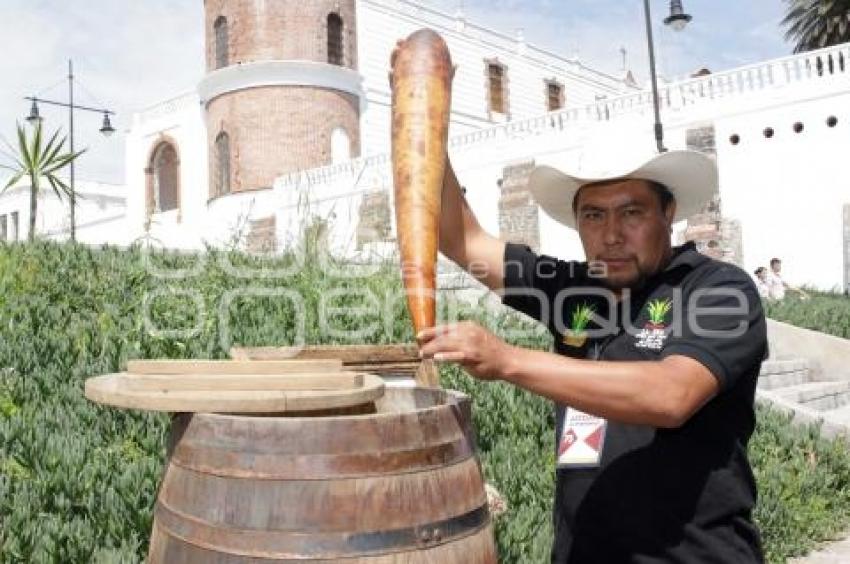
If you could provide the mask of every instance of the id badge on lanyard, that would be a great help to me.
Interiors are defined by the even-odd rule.
[[[601,457],[605,442],[605,436],[607,425],[606,419],[587,414],[570,406],[565,406],[565,410],[562,428],[558,441],[556,465],[558,469],[581,468],[591,468],[600,466]],[[593,360],[598,360],[600,352],[599,343],[594,343],[594,353]]]

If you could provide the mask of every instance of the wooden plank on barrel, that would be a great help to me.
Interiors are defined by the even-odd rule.
[[[393,344],[389,345],[342,345],[320,346],[290,347],[231,347],[230,356],[236,360],[270,360],[293,359],[339,359],[344,364],[370,364],[419,362],[418,350],[415,344]]]
[[[128,380],[139,376],[126,373],[120,373],[90,378],[85,381],[85,395],[90,401],[122,408],[172,412],[263,413],[275,413],[291,411],[307,411],[355,406],[375,401],[383,395],[384,383],[380,377],[370,374],[362,374],[363,385],[355,388],[331,390],[136,390],[128,385]]]
[[[362,372],[367,372],[384,375],[407,375],[412,376],[417,372],[420,362],[391,362],[378,364],[372,363],[352,363],[344,365],[344,369]]]
[[[363,386],[363,375],[353,372],[339,372],[323,373],[318,372],[306,374],[285,374],[275,375],[253,374],[202,374],[196,375],[136,374],[126,379],[127,388],[136,391],[157,390],[166,391],[170,390],[174,391],[229,390],[235,391],[250,390],[327,390],[356,388]]]
[[[334,359],[251,360],[247,361],[221,360],[192,360],[134,360],[128,361],[127,372],[136,374],[183,375],[214,374],[273,374],[320,372],[324,373],[342,370],[342,361]]]

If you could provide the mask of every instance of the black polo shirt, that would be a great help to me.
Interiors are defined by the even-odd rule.
[[[664,429],[608,421],[598,465],[558,469],[554,510],[555,538],[552,563],[616,562],[655,563],[667,562],[738,563],[763,562],[759,533],[750,517],[756,500],[756,487],[745,449],[755,425],[754,396],[760,365],[767,352],[766,326],[760,298],[749,276],[738,267],[700,255],[692,243],[676,248],[668,266],[618,302],[609,297],[587,263],[563,261],[534,254],[528,247],[510,244],[505,248],[504,303],[546,324],[555,338],[555,352],[577,358],[616,361],[655,361],[671,355],[684,355],[703,363],[719,381],[720,392],[678,429]],[[576,312],[584,306],[595,314],[583,332],[572,331]],[[556,405],[557,438],[562,436],[565,407]]]

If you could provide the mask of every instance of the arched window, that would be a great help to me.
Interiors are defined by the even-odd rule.
[[[228,66],[229,62],[229,39],[228,24],[225,16],[219,16],[215,21],[214,25],[215,45],[215,68],[218,69]]]
[[[350,139],[346,131],[343,128],[339,127],[334,129],[331,135],[331,163],[334,164],[350,160],[351,154]]]
[[[340,66],[344,64],[343,29],[343,20],[337,13],[330,13],[327,18],[327,45],[328,63]]]
[[[231,189],[230,176],[230,148],[229,137],[226,132],[220,132],[216,138],[214,146],[215,158],[214,181],[214,195],[219,196],[230,193]]]
[[[163,142],[158,145],[154,153],[152,161],[153,189],[153,212],[163,212],[179,208],[179,162],[176,150],[170,142]]]

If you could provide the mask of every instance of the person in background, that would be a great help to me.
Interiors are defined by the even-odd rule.
[[[768,271],[766,267],[761,266],[754,271],[756,287],[761,298],[766,299],[770,298],[770,288],[768,282]]]
[[[808,299],[809,295],[803,290],[788,284],[781,278],[781,271],[782,261],[778,258],[772,258],[770,262],[770,273],[768,274],[767,283],[769,290],[769,297],[773,299],[780,300],[785,297],[786,290],[790,290],[799,294],[801,299]]]

